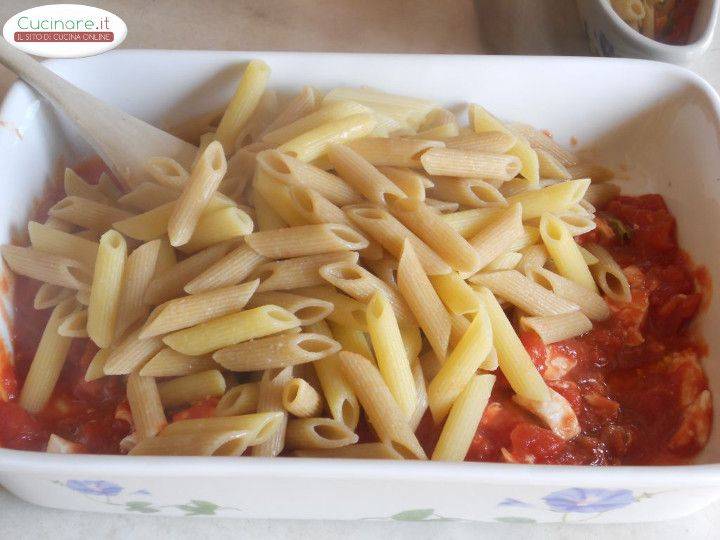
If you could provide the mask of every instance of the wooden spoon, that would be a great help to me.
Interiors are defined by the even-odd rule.
[[[196,147],[88,94],[65,80],[37,61],[0,38],[0,62],[49,100],[77,125],[84,137],[126,188],[132,188],[142,182],[145,164],[150,157],[165,156],[174,158],[185,167],[189,168],[197,151]]]

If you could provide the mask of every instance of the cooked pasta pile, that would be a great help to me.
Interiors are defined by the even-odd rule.
[[[122,441],[122,450],[134,455],[280,455],[428,459],[414,432],[427,410],[442,429],[432,460],[464,460],[498,377],[506,379],[515,394],[513,399],[562,439],[573,439],[581,430],[568,400],[547,385],[518,337],[518,328],[532,329],[547,344],[582,334],[611,315],[605,298],[628,302],[631,293],[626,275],[604,248],[590,243],[581,247],[574,238],[595,228],[594,209],[619,193],[604,168],[581,162],[543,133],[525,125],[503,123],[477,104],[469,106],[469,127],[433,101],[397,96],[370,89],[337,88],[323,95],[308,86],[281,105],[267,85],[270,69],[261,61],[251,62],[227,108],[177,126],[176,134],[200,146],[190,169],[163,155],[149,161],[144,182],[119,188],[105,175],[96,186],[66,170],[65,197],[51,208],[46,223],[29,222],[30,247],[2,246],[2,256],[14,272],[43,282],[34,301],[37,309],[53,309],[18,400],[26,411],[37,414],[49,401],[73,339],[91,339],[99,348],[85,375],[87,381],[108,377],[125,377],[133,432]],[[212,396],[220,399],[208,417],[168,421],[168,414]],[[360,440],[357,428],[363,414],[380,442]],[[48,451],[74,452],[75,444],[54,435]]]

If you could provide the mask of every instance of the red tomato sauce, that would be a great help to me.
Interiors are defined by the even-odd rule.
[[[692,26],[699,4],[699,0],[667,0],[656,7],[654,23],[655,39],[661,42],[673,45],[683,45],[688,43]]]

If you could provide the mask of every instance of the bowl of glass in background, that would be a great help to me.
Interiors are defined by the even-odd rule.
[[[668,62],[681,65],[689,64],[707,51],[711,44],[717,23],[720,6],[720,0],[666,0],[659,2],[655,0],[577,0],[578,9],[593,51],[600,56],[640,58]]]

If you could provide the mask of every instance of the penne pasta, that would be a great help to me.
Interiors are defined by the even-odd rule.
[[[148,286],[154,275],[161,245],[161,240],[154,240],[138,247],[128,256],[124,267],[123,282],[118,302],[119,304],[116,321],[115,336],[122,336],[127,329],[148,313],[144,301],[144,297]]]
[[[430,277],[430,281],[438,296],[443,303],[451,313],[461,315],[473,313],[477,312],[480,308],[480,303],[471,287],[463,280],[457,272],[450,272],[448,274]]]
[[[492,180],[505,181],[511,179],[521,171],[521,162],[517,157],[503,154],[495,154],[451,148],[431,148],[423,153],[420,159],[423,168],[428,174],[442,176],[451,176],[467,178],[484,178]]]
[[[546,345],[582,335],[592,330],[592,323],[588,317],[584,315],[581,311],[577,310],[571,312],[555,315],[546,316],[520,317],[520,324],[522,328],[534,331]]]
[[[261,264],[251,273],[251,277],[262,280],[257,291],[262,292],[277,290],[286,290],[317,286],[326,284],[325,280],[321,277],[319,272],[320,268],[327,264],[340,263],[354,264],[358,262],[358,256],[357,252],[345,251],[273,261]]]
[[[87,331],[90,338],[101,348],[108,347],[114,341],[123,277],[127,255],[127,245],[122,235],[116,231],[110,230],[101,236],[90,294],[90,299],[87,314]]]
[[[211,369],[199,372],[175,378],[158,384],[158,389],[163,408],[172,408],[187,404],[195,403],[209,397],[217,397],[221,396],[225,393],[226,383],[221,373],[216,369]]]
[[[165,431],[157,436],[143,440],[129,451],[129,455],[150,456],[160,456],[164,455],[179,456],[241,455],[248,445],[248,432],[239,430],[223,430],[219,431],[209,430],[198,430],[191,433],[171,434],[165,434]],[[228,453],[227,448],[231,448],[233,450]]]
[[[428,195],[441,200],[455,202],[465,206],[477,208],[480,207],[487,207],[506,206],[507,202],[502,193],[495,187],[484,180],[471,178],[455,178],[444,176],[435,176],[432,181],[435,186],[428,190]]]
[[[241,384],[227,390],[220,399],[214,411],[214,416],[236,416],[250,413],[256,410],[258,402],[259,383],[255,382]]]
[[[321,299],[331,303],[334,307],[332,312],[328,315],[327,320],[336,324],[341,325],[354,330],[365,331],[367,330],[365,315],[365,305],[359,301],[337,291],[333,288],[327,286],[313,286],[294,290],[295,293],[304,296]],[[328,282],[322,282],[326,285]]]
[[[314,88],[310,86],[304,86],[299,93],[289,100],[269,125],[265,128],[264,132],[267,133],[291,123],[298,119],[307,115],[314,111],[318,106],[320,99],[319,92]]]
[[[319,128],[331,122],[337,121],[354,115],[363,114],[367,114],[371,112],[368,108],[352,101],[335,101],[323,105],[317,110],[294,121],[267,133],[263,135],[262,141],[276,146],[281,145],[312,130]]]
[[[565,167],[575,165],[578,161],[576,156],[561,146],[551,136],[526,124],[514,123],[509,126],[512,131],[521,135],[526,139],[533,149],[539,149],[544,151],[559,161]]]
[[[252,452],[253,456],[273,457],[279,454],[285,446],[285,439],[288,420],[288,414],[284,410],[282,404],[282,392],[284,387],[292,377],[292,367],[287,367],[280,370],[266,370],[260,382],[258,392],[258,413],[267,412],[278,412],[282,413],[277,422],[277,426],[267,440],[253,447]]]
[[[522,253],[511,251],[498,256],[490,263],[484,267],[484,271],[488,272],[504,270],[512,270],[519,264],[523,257]]]
[[[277,305],[287,310],[295,315],[300,321],[300,326],[308,326],[326,318],[331,313],[334,308],[333,304],[320,299],[302,296],[295,294],[283,292],[262,292],[254,295],[249,303],[249,307],[256,307],[268,304]]]
[[[555,184],[536,190],[527,191],[510,196],[507,201],[511,204],[520,203],[523,209],[523,221],[539,217],[548,212],[553,213],[562,211],[578,203],[584,196],[590,184],[590,179],[580,179]]]
[[[494,216],[492,220],[483,227],[469,240],[469,244],[475,249],[478,255],[478,269],[482,269],[502,254],[519,249],[522,245],[525,233],[522,223],[522,206],[515,203]]]
[[[237,284],[246,279],[260,265],[268,259],[259,254],[247,245],[243,244],[218,260],[210,265],[198,275],[187,283],[184,287],[185,292],[192,294],[197,294]]]
[[[3,258],[11,270],[16,274],[25,276],[46,283],[75,290],[88,289],[92,280],[92,274],[88,268],[76,260],[60,256],[42,252],[29,248],[10,245],[2,245],[0,249]]]
[[[559,274],[579,284],[593,292],[597,291],[594,279],[577,244],[561,220],[550,214],[543,214],[540,223],[540,233],[544,244]]]
[[[245,237],[247,244],[254,250],[263,256],[275,259],[283,259],[327,253],[338,251],[350,251],[362,249],[368,246],[368,240],[348,226],[340,224],[321,224],[292,227],[283,230],[256,232]]]
[[[444,141],[447,147],[453,149],[476,152],[504,154],[510,150],[516,143],[517,139],[513,134],[508,131],[486,131],[481,133],[470,132],[458,135]]]
[[[530,272],[535,268],[543,268],[549,259],[549,255],[544,245],[539,244],[525,248],[522,253],[522,258],[517,267],[519,271],[529,276]]]
[[[34,309],[38,310],[42,310],[57,306],[59,304],[66,299],[71,297],[76,293],[71,289],[47,283],[42,283],[35,296],[33,302]]]
[[[254,225],[250,216],[244,211],[238,208],[228,207],[203,214],[200,218],[193,234],[189,241],[178,249],[185,253],[195,253],[212,245],[229,240],[236,240],[252,232]]]
[[[70,168],[66,168],[64,172],[64,178],[63,185],[66,196],[75,196],[94,201],[104,204],[109,205],[114,201],[102,192],[97,185],[93,185],[89,184]]]
[[[118,199],[117,203],[134,211],[145,212],[176,200],[180,194],[180,190],[153,182],[143,182],[137,186],[131,191]]]
[[[415,389],[416,389],[417,397],[414,410],[410,418],[410,427],[416,431],[418,426],[422,420],[428,408],[428,397],[425,378],[423,373],[422,366],[417,356],[416,356],[411,367]]]
[[[138,442],[154,437],[166,427],[167,423],[158,389],[154,378],[141,376],[136,371],[128,375],[127,388],[127,397],[132,415],[133,424]]]
[[[359,438],[351,429],[341,422],[328,418],[301,418],[288,421],[285,440],[287,449],[309,448],[314,449],[325,449],[346,446],[357,443]]]
[[[606,320],[610,315],[610,311],[606,301],[600,295],[573,281],[544,268],[534,268],[529,270],[528,277],[540,285],[553,292],[558,296],[566,300],[579,306],[582,313],[592,320]]]
[[[475,208],[472,209],[448,213],[441,215],[443,221],[449,225],[455,230],[464,238],[470,238],[474,236],[487,224],[497,217],[504,210],[500,208]]]
[[[457,212],[460,207],[459,203],[455,202],[442,201],[434,198],[426,197],[424,201],[427,207],[433,212],[439,214],[444,214],[448,213]]]
[[[146,171],[156,183],[162,186],[175,189],[181,189],[189,178],[189,174],[185,168],[175,160],[168,157],[153,157],[147,161],[145,167]]]
[[[386,459],[401,460],[405,458],[390,444],[377,442],[375,443],[358,443],[336,448],[324,449],[301,449],[294,452],[294,456],[309,458],[334,458],[357,459]]]
[[[299,418],[309,418],[321,414],[323,406],[322,398],[318,392],[308,382],[301,378],[296,377],[287,382],[283,389],[282,399],[284,408],[292,415]]]
[[[587,245],[587,249],[591,254],[597,258],[597,263],[591,266],[591,271],[601,291],[609,298],[617,302],[622,302],[626,303],[631,301],[631,289],[627,278],[622,269],[614,259],[610,253],[598,244],[591,243]]]
[[[68,196],[51,207],[48,211],[49,215],[83,228],[103,232],[111,228],[114,222],[121,221],[132,217],[132,214],[123,210],[105,204],[75,196]]]
[[[86,371],[84,378],[85,381],[89,382],[100,379],[105,376],[104,369],[105,364],[110,355],[111,349],[100,349],[93,357]]]
[[[58,327],[57,331],[60,336],[72,338],[88,338],[87,323],[87,317],[88,313],[86,309],[80,309],[75,311],[63,319]]]
[[[146,377],[179,377],[217,368],[217,364],[208,356],[190,356],[179,353],[167,347],[161,350],[143,365],[139,372],[140,375]]]
[[[431,140],[372,137],[367,137],[349,142],[348,147],[361,156],[374,166],[384,166],[421,168],[420,157],[427,149],[445,147],[444,142]]]
[[[600,207],[604,206],[620,194],[621,190],[618,185],[609,183],[604,183],[600,184],[593,184],[589,185],[583,199],[587,202],[595,206]]]
[[[158,337],[143,339],[139,339],[139,329],[137,329],[124,337],[117,345],[111,348],[103,367],[104,375],[122,375],[131,373],[141,366],[160,351],[163,347],[163,341]]]
[[[540,177],[565,180],[569,180],[573,177],[568,170],[559,160],[549,153],[541,149],[535,149],[538,159]]]
[[[425,176],[414,170],[404,168],[385,166],[381,166],[377,169],[399,188],[404,192],[407,197],[419,200],[424,201],[426,197],[426,189],[433,187],[434,184]]]
[[[362,355],[371,360],[374,360],[374,355],[371,350],[366,335],[363,331],[344,326],[330,321],[329,325],[332,337],[338,341],[341,345],[342,349]]]
[[[31,244],[33,249],[43,252],[52,254],[77,260],[83,265],[90,269],[94,268],[95,262],[97,255],[99,244],[94,241],[87,240],[76,235],[61,231],[49,226],[31,220],[28,224],[28,230]]]

